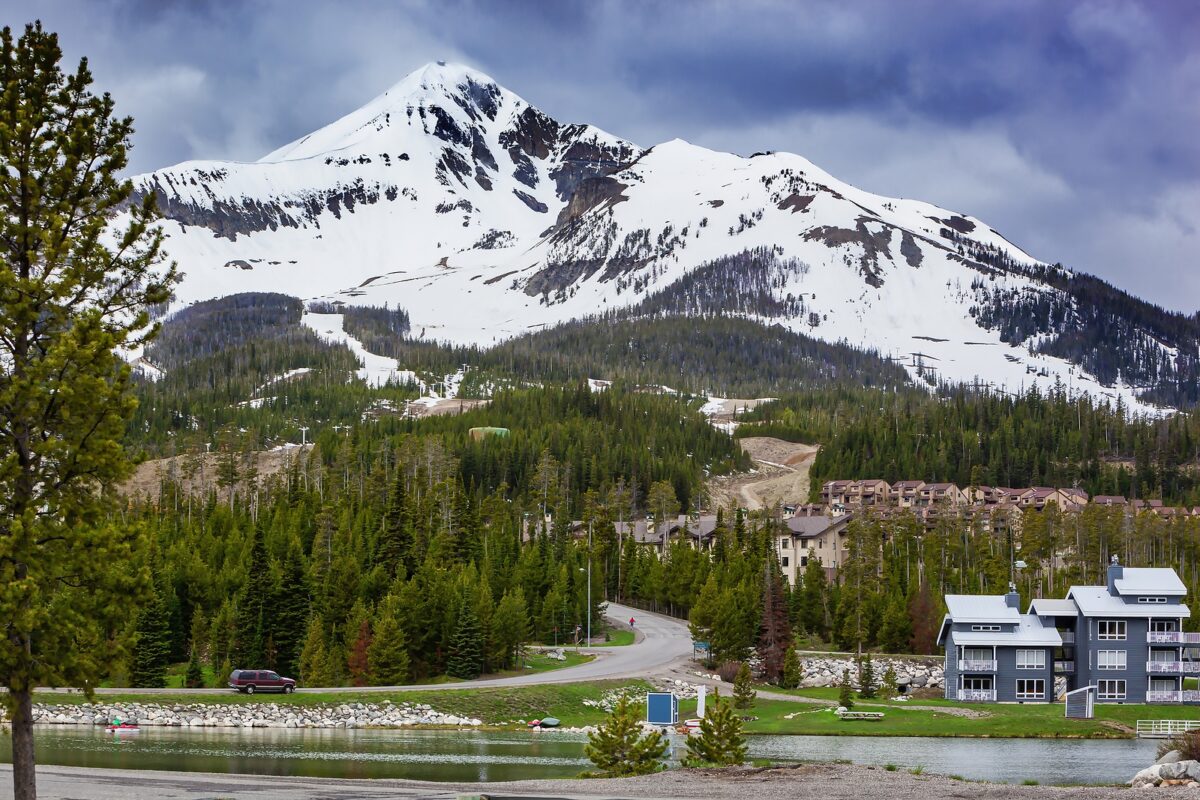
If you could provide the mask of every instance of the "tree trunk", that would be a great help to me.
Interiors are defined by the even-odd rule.
[[[35,759],[33,732],[32,697],[29,688],[18,691],[11,691],[11,702],[15,713],[12,722],[12,753],[14,800],[36,800]]]

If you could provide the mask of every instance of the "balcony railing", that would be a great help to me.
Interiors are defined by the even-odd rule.
[[[957,700],[965,702],[993,702],[997,699],[995,690],[969,690],[961,689],[957,691]]]
[[[1148,673],[1187,674],[1200,674],[1200,662],[1190,661],[1148,661],[1146,668]]]
[[[1059,631],[1063,644],[1068,645],[1075,643],[1075,633],[1072,631]]]
[[[995,672],[997,668],[997,664],[996,660],[990,659],[963,659],[958,662],[958,667],[960,672]]]
[[[1168,691],[1148,691],[1146,697],[1147,703],[1200,703],[1200,691],[1194,690],[1170,690]]]
[[[1073,674],[1075,671],[1075,663],[1072,659],[1065,661],[1054,661],[1054,673]]]
[[[1180,644],[1195,645],[1200,645],[1200,633],[1188,632],[1149,632],[1147,635],[1147,642],[1152,643]]]

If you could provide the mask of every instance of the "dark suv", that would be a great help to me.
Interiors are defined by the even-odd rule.
[[[229,687],[237,690],[242,693],[253,694],[258,691],[272,691],[286,693],[290,693],[294,691],[297,682],[293,679],[280,676],[274,671],[234,670],[231,674],[228,683]]]

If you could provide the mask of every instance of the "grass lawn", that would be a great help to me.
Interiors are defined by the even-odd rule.
[[[393,702],[397,703],[428,704],[441,712],[478,718],[489,724],[502,725],[520,719],[528,720],[548,716],[558,717],[565,726],[591,725],[602,721],[605,715],[602,710],[584,705],[584,700],[597,700],[613,689],[628,687],[642,693],[650,689],[647,683],[636,681],[596,681],[574,684],[510,687],[486,687],[443,691],[417,690],[389,693],[303,693],[288,695],[243,695],[231,691],[227,694],[165,695],[105,695],[96,697],[98,702],[112,704],[239,704],[272,703],[301,706],[332,704]],[[81,694],[37,694],[34,699],[39,703],[64,705],[85,703],[86,699]]]
[[[609,632],[609,640],[601,642],[594,643],[592,647],[606,647],[625,646],[633,644],[635,640],[635,635],[633,630],[616,629]]]
[[[901,702],[877,699],[855,699],[855,710],[885,712],[884,720],[877,721],[842,721],[827,707],[775,700],[760,700],[745,714],[758,717],[746,726],[748,733],[840,735],[1087,738],[1127,738],[1140,719],[1173,719],[1200,720],[1200,706],[1117,704],[1096,704],[1096,718],[1089,720],[1065,719],[1062,703],[992,704],[967,704],[941,699],[917,699]],[[786,691],[771,687],[759,687],[770,691],[836,701],[838,692],[836,687]],[[987,716],[971,718],[936,709],[963,708],[975,710]]]

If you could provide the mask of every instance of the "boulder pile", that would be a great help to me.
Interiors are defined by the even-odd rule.
[[[885,658],[872,659],[875,681],[879,682],[890,665],[895,672],[898,682],[905,683],[914,688],[931,688],[938,689],[944,687],[944,672],[942,660],[938,658],[914,659]],[[802,659],[803,674],[802,687],[823,687],[836,686],[841,682],[843,671],[849,669],[851,682],[858,686],[858,663],[854,657],[816,656]]]
[[[481,720],[440,712],[425,704],[395,704],[386,701],[379,703],[357,703],[310,705],[263,703],[241,704],[218,704],[196,703],[171,705],[134,703],[109,704],[103,703],[77,705],[71,704],[51,705],[35,704],[33,711],[35,724],[56,725],[107,726],[115,719],[146,726],[207,728],[399,728],[417,726],[469,728],[483,725]]]

